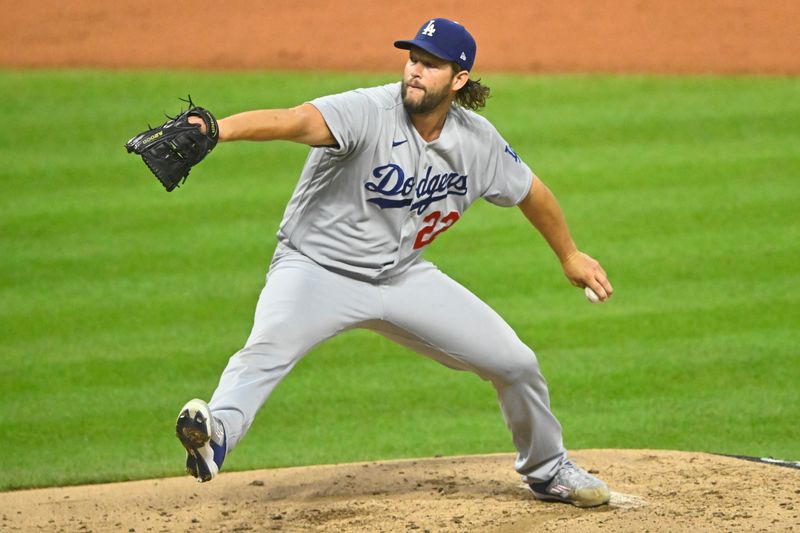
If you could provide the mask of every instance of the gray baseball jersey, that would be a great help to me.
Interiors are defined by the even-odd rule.
[[[533,174],[488,121],[479,115],[454,105],[450,110],[439,138],[429,143],[422,139],[412,124],[402,104],[400,82],[384,86],[357,90],[316,99],[311,102],[321,113],[338,144],[337,148],[315,148],[311,150],[296,188],[285,212],[278,236],[281,242],[328,268],[366,279],[382,279],[401,273],[410,266],[437,235],[452,226],[475,200],[482,197],[497,205],[512,206],[522,200],[531,186]]]

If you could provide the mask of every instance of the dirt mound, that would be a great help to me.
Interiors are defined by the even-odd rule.
[[[211,483],[199,484],[187,477],[87,486],[20,491],[0,494],[1,531],[127,531],[132,532],[201,531],[205,532],[246,531],[393,532],[397,531],[476,532],[506,533],[532,531],[785,531],[800,528],[800,470],[699,453],[629,450],[586,450],[569,454],[573,459],[608,482],[612,490],[612,504],[589,510],[534,500],[513,471],[513,455],[506,454],[289,468],[222,474]]]
[[[800,16],[800,3],[795,0],[573,0],[561,2],[503,1],[502,6],[482,0],[411,0],[392,2],[318,0],[313,2],[229,0],[224,3],[210,0],[138,1],[133,8],[123,8],[121,3],[102,0],[38,0],[34,2],[5,2],[0,27],[0,65],[20,67],[86,67],[134,68],[145,67],[237,69],[318,69],[399,71],[405,56],[391,45],[396,38],[410,38],[426,17],[450,17],[468,26],[478,41],[476,72],[497,71],[554,72],[687,72],[800,74],[800,33],[796,27]]]

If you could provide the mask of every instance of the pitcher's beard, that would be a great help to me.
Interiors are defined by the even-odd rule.
[[[440,105],[448,96],[448,88],[446,87],[438,92],[432,92],[428,90],[424,90],[424,96],[419,100],[415,102],[410,100],[407,95],[408,84],[403,79],[401,87],[401,96],[405,110],[410,114],[424,114],[428,113]]]

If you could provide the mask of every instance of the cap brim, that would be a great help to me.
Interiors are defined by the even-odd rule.
[[[398,41],[395,41],[394,45],[396,48],[408,50],[415,47],[423,50],[443,60],[456,62],[454,59],[447,57],[447,55],[429,41],[415,40],[402,40]]]

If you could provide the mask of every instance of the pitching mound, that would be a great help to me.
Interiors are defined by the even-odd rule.
[[[569,454],[579,463],[608,482],[612,490],[611,505],[589,510],[535,501],[512,470],[513,456],[506,454],[291,468],[223,474],[213,482],[201,485],[186,477],[100,485],[23,491],[0,494],[1,531],[126,531],[130,532],[201,531],[308,531],[331,532],[356,531],[383,532],[408,531],[462,532],[587,531],[782,531],[800,528],[800,470],[705,454],[662,451],[586,450]]]

